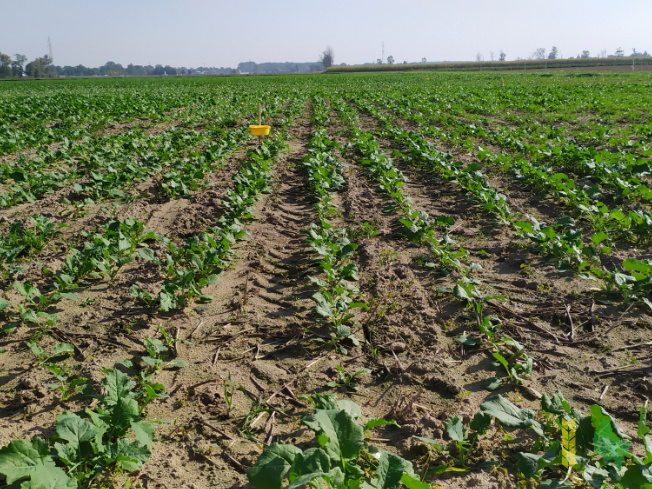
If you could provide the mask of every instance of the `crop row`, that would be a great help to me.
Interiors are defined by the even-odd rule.
[[[397,144],[408,149],[407,160],[428,166],[448,180],[460,186],[487,210],[495,215],[501,223],[510,225],[520,237],[526,237],[532,244],[532,251],[552,256],[557,259],[562,271],[573,270],[582,277],[596,281],[608,293],[619,293],[627,304],[634,299],[652,309],[652,304],[646,297],[652,290],[651,261],[631,258],[623,260],[622,269],[617,268],[610,259],[604,259],[611,255],[614,239],[628,237],[646,245],[649,241],[649,226],[652,222],[647,211],[630,211],[627,215],[620,209],[609,212],[601,202],[595,205],[586,201],[574,202],[583,212],[602,216],[601,222],[594,218],[591,222],[596,231],[585,245],[582,230],[576,227],[576,221],[570,217],[561,217],[552,225],[542,223],[531,217],[525,220],[509,211],[506,197],[487,184],[481,171],[482,165],[475,163],[467,165],[454,161],[450,154],[441,152],[421,135],[395,127],[390,119],[372,105],[359,100],[358,104],[367,112],[382,121],[388,136]],[[547,190],[554,186],[553,194],[564,199],[581,195],[573,185],[569,185],[560,175],[551,175],[539,166],[520,159],[517,163],[508,162],[519,165],[519,170],[526,168],[532,171],[527,175],[537,175],[539,188]],[[480,159],[493,154],[480,150]]]
[[[349,240],[346,228],[336,228],[330,221],[338,216],[339,212],[332,200],[332,194],[341,190],[346,184],[343,171],[345,167],[337,158],[333,150],[339,146],[329,138],[323,126],[329,122],[328,116],[330,108],[321,97],[313,97],[313,122],[315,130],[308,145],[308,155],[303,160],[303,165],[308,177],[308,186],[317,200],[315,205],[318,216],[318,224],[311,223],[308,232],[307,241],[312,250],[320,257],[316,260],[320,275],[309,275],[310,282],[320,290],[311,296],[315,303],[315,312],[320,321],[329,325],[331,329],[331,340],[338,349],[345,350],[338,342],[348,339],[355,345],[359,344],[351,329],[355,326],[353,308],[367,308],[366,304],[355,300],[359,292],[354,284],[358,279],[358,269],[353,259],[358,245]]]

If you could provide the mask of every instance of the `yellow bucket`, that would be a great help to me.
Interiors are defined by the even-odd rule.
[[[258,136],[269,135],[270,130],[270,126],[268,125],[250,125],[249,127],[250,131],[253,136]]]

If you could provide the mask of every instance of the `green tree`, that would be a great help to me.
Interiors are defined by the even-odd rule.
[[[499,55],[499,61],[501,61],[501,62],[506,60],[506,54],[501,48]]]
[[[120,76],[124,75],[124,69],[122,65],[109,60],[106,64],[99,68],[102,75],[113,76]]]
[[[590,58],[590,52],[587,50],[583,50],[581,56],[581,58]]]
[[[323,52],[321,57],[320,60],[322,62],[324,69],[327,69],[333,65],[334,61],[334,54],[333,50],[331,46],[327,46],[327,47]]]
[[[13,76],[18,78],[23,76],[24,72],[24,65],[27,59],[26,55],[14,54],[14,59],[11,64],[12,72],[13,72]]]
[[[0,78],[7,78],[12,77],[13,73],[11,67],[11,56],[7,55],[0,52]]]
[[[620,46],[616,51],[614,55],[616,57],[624,57],[624,52],[622,48]]]
[[[391,55],[387,57],[387,63],[391,65],[394,64],[394,57]]]
[[[36,59],[26,65],[25,70],[28,77],[35,78],[45,78],[51,76],[52,59],[47,55]]]
[[[553,46],[548,56],[548,59],[557,59],[559,54],[558,52],[558,48],[555,46]]]

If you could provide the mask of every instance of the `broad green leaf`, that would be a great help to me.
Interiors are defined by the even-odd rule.
[[[377,489],[394,489],[398,487],[404,474],[414,475],[412,463],[396,455],[383,451],[381,455],[376,473],[378,479],[374,486]]]
[[[56,295],[60,298],[70,300],[77,300],[81,297],[78,294],[72,293],[61,292]]]
[[[72,344],[66,343],[59,343],[53,348],[51,352],[52,356],[57,356],[65,354],[74,354],[74,348]]]
[[[348,459],[355,458],[359,453],[363,445],[363,428],[348,412],[341,410],[317,410],[314,415],[305,417],[303,422],[317,434],[319,443],[333,461],[340,461],[341,458]]]
[[[151,248],[140,248],[138,251],[138,255],[143,259],[147,261],[154,261],[156,260],[156,256],[154,252]]]
[[[629,467],[622,478],[621,481],[624,487],[628,489],[652,489],[652,464],[648,464],[646,465],[634,465]]]
[[[119,399],[134,398],[136,394],[131,390],[137,385],[126,374],[116,369],[105,371],[105,377],[103,381],[103,385],[106,389],[107,393],[103,400],[104,404],[111,406],[116,404]]]
[[[469,425],[469,428],[481,434],[484,434],[491,424],[492,419],[490,415],[486,413],[477,412],[474,416]]]
[[[176,307],[176,301],[173,296],[165,292],[160,291],[159,294],[159,305],[162,312],[168,312]]]
[[[485,388],[489,391],[494,391],[502,387],[505,381],[504,378],[494,376],[492,377],[491,377],[485,381]]]
[[[35,311],[30,309],[24,313],[20,314],[20,316],[19,316],[22,321],[31,323],[38,324],[38,317]]]
[[[428,483],[422,482],[418,479],[406,473],[405,472],[401,478],[400,482],[409,489],[429,489],[430,485]]]
[[[515,223],[514,221],[514,226],[523,230],[528,233],[532,233],[534,232],[534,228],[532,224],[532,223],[525,221],[516,221]]]
[[[491,355],[507,369],[509,369],[509,365],[507,361],[502,354],[495,352]]]
[[[142,358],[141,356],[141,361],[146,364],[151,366],[155,366],[161,364],[163,361],[160,359],[149,356],[143,356]]]
[[[400,425],[394,420],[392,420],[388,421],[382,418],[369,418],[365,426],[365,429],[368,430],[376,427],[388,425],[392,425],[396,426],[400,428]]]
[[[311,295],[316,304],[315,311],[319,316],[326,318],[333,316],[332,307],[331,301],[325,295],[320,292]]]
[[[516,456],[516,464],[518,469],[523,475],[527,479],[532,478],[540,468],[539,465],[539,460],[541,459],[541,455],[534,454],[525,452],[519,452]]]
[[[445,465],[440,465],[438,466],[428,470],[428,474],[441,474],[447,472],[466,472],[468,469],[453,467],[455,466]]]
[[[336,402],[337,409],[342,410],[349,414],[352,418],[356,419],[360,417],[362,413],[360,406],[354,402],[347,399],[343,399]],[[364,372],[371,373],[369,370],[363,369]]]
[[[623,263],[623,267],[628,270],[633,270],[645,273],[648,273],[652,271],[652,265],[648,265],[648,264],[642,261],[637,260],[633,258],[627,258]]]
[[[453,416],[448,418],[444,424],[446,433],[451,440],[460,442],[464,440],[463,426],[460,418]]]
[[[605,240],[608,239],[608,235],[605,233],[601,231],[599,231],[592,236],[592,242],[596,245],[598,245]]]
[[[107,448],[106,455],[113,460],[127,472],[132,472],[139,469],[150,458],[151,454],[149,448],[137,441],[133,441],[123,438],[114,443],[107,444]]]
[[[571,489],[573,488],[572,484],[568,481],[557,479],[547,479],[542,481],[539,487],[542,489]]]
[[[453,295],[458,298],[470,301],[472,300],[472,298],[469,294],[466,289],[459,284],[456,284],[453,289]]]
[[[619,438],[624,439],[631,439],[628,435],[621,431],[619,427],[616,424],[614,419],[600,406],[596,405],[592,405],[590,408],[591,414],[591,418],[593,425],[596,430],[601,426],[604,419],[608,420],[612,430]]]
[[[168,362],[166,363],[170,366],[174,368],[183,368],[188,366],[189,365],[187,361],[179,359],[175,359]]]
[[[153,441],[155,436],[155,424],[142,420],[131,423],[131,427],[133,431],[137,441],[143,445],[149,447]]]
[[[642,406],[639,413],[639,418],[637,426],[637,435],[641,438],[650,432],[650,428],[647,426],[646,421],[648,410],[646,406]]]
[[[63,417],[59,417],[57,420],[55,429],[58,436],[62,439],[68,442],[68,444],[77,449],[81,443],[92,440],[95,436],[97,432],[97,428],[91,423],[83,419],[76,415],[66,415]]]
[[[324,486],[323,480],[328,484],[324,487],[329,487],[338,488],[342,487],[345,480],[345,477],[340,467],[336,467],[327,473],[313,473],[300,476],[287,486],[287,489],[297,489],[307,487],[309,483],[317,482],[316,487],[320,487]]]
[[[531,427],[537,431],[542,431],[541,425],[536,421],[534,412],[526,408],[519,408],[511,403],[500,395],[496,395],[480,405],[482,411],[496,418],[503,425],[509,427],[524,428]]]
[[[73,467],[77,465],[80,461],[80,449],[74,447],[67,443],[55,442],[54,445],[57,455],[62,462],[69,467]]]
[[[595,452],[603,458],[607,462],[612,462],[621,467],[628,452],[631,444],[617,436],[612,429],[611,418],[603,415],[598,405],[591,406],[593,424],[595,428],[595,432],[593,442]]]
[[[601,489],[609,476],[607,470],[602,469],[589,465],[588,465],[583,472],[582,476],[590,485],[596,489]]]
[[[570,407],[567,401],[565,400],[561,391],[557,390],[553,395],[552,399],[548,397],[548,395],[544,393],[541,400],[541,406],[543,410],[549,413],[559,415],[563,414],[565,412],[570,412]]]
[[[646,455],[645,463],[652,463],[652,438],[648,437],[649,436],[644,436],[643,438],[643,442]]]
[[[219,283],[220,279],[220,274],[212,274],[208,276],[207,275],[206,280],[207,284],[215,284]]]
[[[0,450],[0,472],[6,476],[6,482],[10,485],[17,481],[29,479],[21,484],[21,488],[28,489],[74,489],[78,486],[76,480],[69,478],[63,470],[57,467],[49,453],[49,447],[46,441],[40,438],[35,438],[30,441],[25,439],[14,440]]]
[[[463,334],[456,338],[457,342],[467,346],[474,346],[478,344],[480,342],[473,337],[467,334]]]
[[[288,473],[288,478],[291,483],[296,481],[302,476],[312,475],[312,479],[323,476],[329,472],[331,468],[330,459],[323,449],[319,448],[313,448],[297,454]]]
[[[576,223],[574,219],[571,217],[565,216],[567,217],[562,217],[557,220],[556,225],[562,226],[573,227],[574,227]]]
[[[290,469],[297,455],[303,453],[300,449],[292,445],[287,445],[273,444],[264,451],[258,459],[255,465],[247,470],[247,479],[256,489],[283,489],[283,479]]]

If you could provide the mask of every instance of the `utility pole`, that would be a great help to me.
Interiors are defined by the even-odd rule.
[[[48,48],[50,61],[53,65],[53,52],[51,40],[49,35],[48,37]]]

